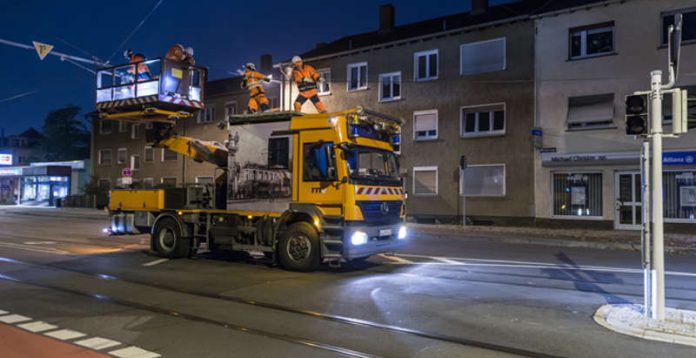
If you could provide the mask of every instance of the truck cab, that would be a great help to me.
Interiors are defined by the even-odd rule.
[[[115,234],[151,233],[151,249],[159,255],[171,258],[187,256],[201,248],[240,251],[269,260],[291,270],[309,271],[317,268],[321,263],[338,264],[396,250],[405,243],[406,236],[404,195],[396,151],[400,141],[400,120],[361,108],[329,114],[305,114],[293,112],[276,112],[263,114],[231,116],[221,127],[228,131],[229,138],[227,142],[226,185],[216,190],[202,185],[188,185],[182,188],[143,190],[112,190],[109,207],[112,216],[111,232]],[[217,204],[221,195],[226,203],[224,208]]]

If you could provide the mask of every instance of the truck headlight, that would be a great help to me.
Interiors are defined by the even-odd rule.
[[[400,226],[397,237],[399,239],[405,239],[407,236],[407,230],[406,226],[402,226],[404,225]]]
[[[352,245],[357,246],[367,243],[368,239],[368,238],[367,234],[361,231],[357,231],[353,233],[351,237],[351,241]]]

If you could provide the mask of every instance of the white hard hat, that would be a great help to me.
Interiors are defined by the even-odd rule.
[[[291,61],[292,63],[303,62],[302,58],[298,56],[294,56]]]
[[[194,49],[191,47],[186,47],[185,50],[185,52],[188,56],[193,57],[194,55]]]
[[[246,68],[251,70],[254,71],[256,70],[255,64],[250,62],[245,65]]]

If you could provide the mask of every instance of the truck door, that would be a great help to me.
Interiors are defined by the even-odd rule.
[[[336,147],[332,131],[308,131],[300,133],[296,155],[298,160],[297,173],[298,179],[297,202],[324,205],[342,205],[343,200],[340,179],[345,174],[343,169],[338,164]]]

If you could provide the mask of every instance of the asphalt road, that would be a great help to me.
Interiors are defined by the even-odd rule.
[[[631,338],[606,330],[591,320],[595,310],[605,303],[640,303],[643,289],[639,255],[633,252],[505,244],[474,238],[434,238],[413,236],[405,250],[394,255],[374,256],[366,262],[309,273],[295,273],[227,255],[202,255],[189,259],[165,260],[147,255],[147,236],[109,237],[101,233],[106,220],[92,215],[38,208],[34,209],[0,209],[0,356],[15,357],[69,356],[170,357],[368,357],[491,357],[514,356],[611,357],[694,357],[696,348]],[[696,256],[671,256],[667,258],[667,299],[670,307],[696,310]]]

